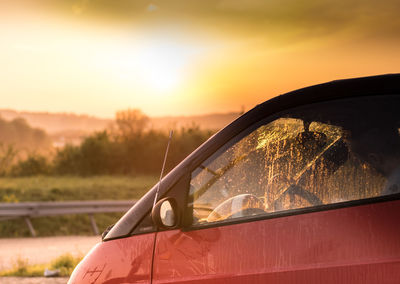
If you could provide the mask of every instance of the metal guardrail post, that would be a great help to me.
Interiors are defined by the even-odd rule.
[[[29,217],[24,217],[25,223],[26,223],[28,227],[32,237],[36,237],[36,233]]]
[[[90,219],[91,224],[94,235],[98,235],[100,234],[94,217],[93,214],[88,214]]]

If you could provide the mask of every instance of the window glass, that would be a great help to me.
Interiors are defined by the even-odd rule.
[[[194,225],[289,210],[368,198],[388,194],[397,193],[400,182],[399,136],[397,111],[393,104],[400,104],[396,96],[390,97],[356,99],[313,105],[283,113],[268,123],[257,127],[247,135],[229,147],[220,150],[201,164],[192,174],[189,195],[189,206],[193,212],[193,221]]]
[[[147,233],[153,232],[156,231],[156,228],[151,217],[151,212],[147,214],[146,215],[143,219],[136,227],[131,234],[132,235]]]

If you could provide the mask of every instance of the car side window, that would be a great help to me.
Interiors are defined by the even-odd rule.
[[[391,104],[399,105],[398,97],[388,98],[384,97],[352,99],[311,105],[290,110],[256,126],[240,139],[236,138],[203,162],[192,172],[190,185],[188,206],[193,214],[193,226],[279,212],[369,198],[398,193],[400,188],[400,158],[399,117],[397,110]],[[375,162],[371,158],[375,154]]]
[[[134,229],[131,234],[131,235],[135,235],[140,234],[154,232],[156,231],[156,227],[151,217],[151,212],[150,212],[145,215],[145,216],[141,221]]]

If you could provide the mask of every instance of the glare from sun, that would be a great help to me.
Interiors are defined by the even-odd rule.
[[[142,47],[137,51],[136,66],[140,80],[146,87],[158,92],[168,92],[172,91],[178,87],[184,79],[185,71],[190,62],[190,50],[185,49],[184,47],[176,46],[172,44],[164,43],[164,44],[145,46]]]
[[[198,58],[197,55],[201,54],[201,49],[194,45],[188,43],[176,42],[171,39],[159,38],[147,39],[138,40],[127,46],[121,48],[110,58],[106,61],[107,72],[111,71],[118,80],[123,80],[125,85],[128,81],[135,89],[144,91],[147,94],[158,96],[171,94],[181,88],[187,78],[190,68]]]

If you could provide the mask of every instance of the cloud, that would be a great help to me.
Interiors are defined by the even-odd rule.
[[[267,1],[251,0],[244,1],[236,0],[220,0],[217,7],[219,15],[232,23],[243,24],[257,31],[263,31],[267,32],[276,31],[291,34],[296,34],[307,37],[324,36],[330,34],[345,32],[351,32],[360,36],[371,36],[378,35],[383,37],[399,38],[400,20],[398,16],[400,12],[400,1],[396,0],[379,1],[367,0],[362,1],[356,0],[339,1],[331,0],[271,0]]]
[[[75,13],[82,14],[82,8],[86,12],[80,17],[87,15],[97,15],[101,17],[107,17],[107,20],[126,20],[161,23],[167,21],[179,22],[186,27],[188,23],[207,29],[212,29],[221,33],[232,33],[263,36],[274,40],[293,41],[306,40],[310,38],[323,37],[346,32],[348,36],[361,37],[377,37],[385,39],[398,39],[400,27],[400,0],[348,0],[344,1],[330,0],[211,0],[204,1],[156,0],[150,2],[143,0],[116,0],[112,1],[104,0],[91,1],[83,0],[60,0],[54,5],[54,1],[42,0],[44,6],[58,9],[71,11],[71,4]],[[162,2],[162,9],[158,8]]]
[[[153,12],[159,10],[159,7],[156,5],[151,3],[151,5],[150,3],[147,7],[147,11],[149,12]]]

